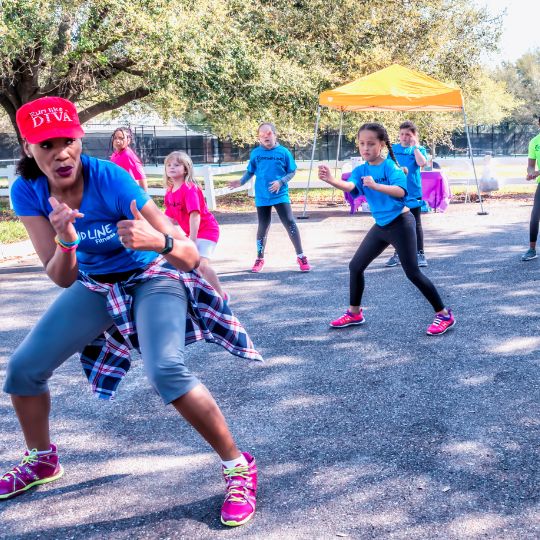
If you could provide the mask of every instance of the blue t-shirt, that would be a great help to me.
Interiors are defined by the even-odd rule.
[[[79,210],[85,216],[76,220],[74,225],[81,239],[80,243],[76,252],[79,269],[90,274],[102,274],[126,271],[144,267],[158,256],[156,252],[131,250],[123,247],[117,234],[117,222],[124,219],[134,219],[129,206],[134,199],[139,210],[151,199],[137,184],[127,172],[113,163],[81,154],[84,179],[84,192]],[[41,176],[34,180],[27,180],[21,177],[17,178],[12,187],[11,194],[14,209],[17,216],[44,216],[47,220],[52,208],[48,200],[50,196],[48,182],[46,176]]]
[[[348,180],[354,183],[356,187],[351,193],[354,198],[364,194],[366,198],[373,216],[377,225],[382,226],[387,225],[402,213],[407,195],[407,180],[404,173],[396,163],[390,158],[388,158],[379,165],[371,165],[367,162],[355,168],[352,172]],[[399,186],[405,190],[405,197],[396,198],[381,192],[363,186],[362,177],[369,176],[373,177],[374,181],[379,184]]]
[[[248,173],[255,174],[255,202],[256,206],[268,206],[290,201],[289,195],[288,184],[282,185],[277,193],[273,193],[269,191],[269,186],[271,182],[279,180],[288,174],[295,171],[297,167],[293,157],[289,150],[278,144],[277,146],[269,150],[261,146],[252,150],[247,168]]]
[[[405,204],[410,208],[414,208],[421,206],[422,190],[420,170],[415,157],[413,147],[403,147],[400,143],[391,145],[400,167],[407,167],[408,171],[407,178],[407,184],[408,196]],[[418,149],[423,156],[427,159],[427,154],[424,147],[418,147]]]

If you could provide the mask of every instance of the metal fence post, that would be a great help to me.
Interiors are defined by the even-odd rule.
[[[16,178],[15,172],[16,166],[14,165],[10,165],[6,167],[7,172],[8,184],[8,194],[9,206],[11,210],[14,210],[11,197],[11,188]]]
[[[211,166],[206,165],[202,169],[204,181],[204,190],[207,206],[210,211],[216,210],[216,200],[214,184],[213,174]]]

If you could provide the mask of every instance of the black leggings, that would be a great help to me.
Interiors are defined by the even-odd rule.
[[[410,211],[414,217],[416,222],[416,230],[417,248],[417,252],[424,251],[424,235],[421,220],[421,207],[411,208]]]
[[[413,216],[414,216],[416,223],[417,252],[424,251],[424,235],[421,220],[421,206],[416,208],[411,208],[410,211]]]
[[[300,235],[298,228],[293,215],[290,203],[280,203],[273,206],[276,210],[283,225],[286,229],[295,249],[297,255],[303,253]],[[257,258],[263,258],[269,229],[271,222],[271,216],[272,206],[257,206],[258,221],[257,240]]]
[[[538,237],[540,217],[540,184],[538,184],[536,190],[534,200],[533,209],[531,214],[530,223],[530,242],[535,243]]]
[[[387,225],[383,226],[374,225],[368,232],[349,264],[350,274],[350,306],[360,306],[365,285],[364,272],[368,265],[386,249],[389,245],[393,245],[399,256],[401,264],[407,277],[422,293],[432,306],[436,312],[443,310],[444,305],[435,286],[418,268],[416,249],[415,219],[409,211],[400,215]]]

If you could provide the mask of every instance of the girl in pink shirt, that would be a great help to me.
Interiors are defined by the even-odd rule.
[[[165,207],[165,213],[173,223],[179,225],[183,230],[196,245],[200,255],[200,263],[199,270],[202,275],[226,302],[230,299],[223,290],[217,274],[209,264],[219,238],[219,226],[214,216],[207,208],[203,193],[194,177],[192,160],[186,153],[179,151],[174,151],[166,157],[164,163],[164,180],[166,192],[164,201]]]
[[[131,129],[122,127],[117,129],[113,132],[112,139],[113,153],[110,157],[111,161],[126,170],[145,191],[148,191],[147,181],[142,162],[135,152],[129,146],[132,141]]]

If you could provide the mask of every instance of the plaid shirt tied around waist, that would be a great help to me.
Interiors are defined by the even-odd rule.
[[[132,276],[125,281],[113,284],[97,282],[80,270],[78,280],[89,289],[107,297],[107,308],[114,322],[111,327],[83,349],[80,359],[86,376],[92,387],[93,392],[101,399],[113,400],[118,386],[130,368],[131,362],[130,350],[134,349],[139,351],[137,335],[133,314],[131,292],[135,285],[148,280],[163,277],[181,281],[185,286],[188,305],[188,315],[186,319],[186,346],[202,339],[208,342],[219,344],[232,354],[250,360],[263,361],[262,357],[255,349],[246,331],[222,299],[208,283],[196,272],[183,272],[172,267],[163,257],[159,257],[141,273]]]

